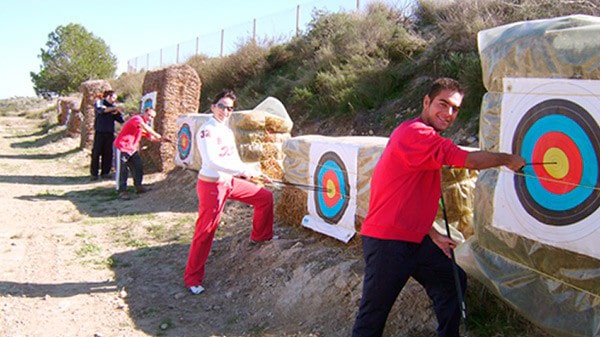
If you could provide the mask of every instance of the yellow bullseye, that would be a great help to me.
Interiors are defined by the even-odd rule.
[[[569,170],[569,161],[567,156],[561,149],[553,147],[548,149],[544,154],[543,158],[544,162],[556,162],[556,164],[550,165],[543,165],[548,174],[554,178],[558,179],[562,179],[568,174]]]
[[[326,185],[327,191],[327,195],[329,198],[333,198],[335,195],[335,185],[333,181],[331,180],[327,180]]]

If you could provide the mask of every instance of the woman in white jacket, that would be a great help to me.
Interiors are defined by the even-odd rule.
[[[249,181],[250,178],[259,177],[267,182],[272,181],[240,160],[236,147],[234,135],[226,123],[235,106],[236,96],[234,92],[229,90],[224,90],[216,96],[211,105],[213,116],[200,127],[196,136],[196,142],[202,158],[202,165],[198,175],[197,190],[199,205],[199,213],[184,275],[184,281],[187,288],[194,294],[201,294],[204,290],[202,283],[205,273],[205,266],[224,206],[226,199],[237,200],[254,206],[254,213],[250,241],[255,242],[267,241],[273,238],[273,196],[270,191]]]

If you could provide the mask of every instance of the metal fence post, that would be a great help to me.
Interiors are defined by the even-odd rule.
[[[256,18],[254,18],[253,21],[253,32],[252,39],[255,44],[256,42]]]
[[[195,55],[197,56],[199,53],[199,37],[197,37],[196,40],[196,48]]]
[[[220,53],[220,57],[223,57],[224,49],[224,29],[222,29],[221,32],[221,44]]]
[[[180,45],[178,42],[177,46],[176,57],[176,64],[179,64],[179,51]]]
[[[296,16],[296,36],[297,38],[300,34],[300,6],[298,3],[297,7]]]

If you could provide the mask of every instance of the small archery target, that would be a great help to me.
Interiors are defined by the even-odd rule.
[[[358,147],[353,144],[343,143],[332,137],[321,140],[312,140],[310,144],[308,170],[308,182],[316,189],[308,191],[307,200],[307,206],[308,214],[303,218],[302,225],[345,242],[349,241],[355,233],[356,196],[357,192]]]
[[[146,93],[141,99],[140,108],[140,112],[145,112],[143,111],[147,108],[156,108],[156,104],[157,92],[149,92],[151,93]]]
[[[189,124],[183,123],[178,132],[178,140],[177,147],[179,156],[181,160],[184,160],[190,155],[192,147],[192,134],[191,129]]]
[[[522,155],[527,164],[521,173],[511,174],[501,171],[495,193],[494,225],[498,227],[559,247],[590,255],[599,254],[592,247],[593,237],[600,237],[600,172],[599,167],[600,141],[600,129],[598,125],[598,114],[600,110],[600,81],[580,80],[510,78],[504,80],[505,91],[503,95],[500,137],[500,151]]]
[[[347,170],[343,161],[335,152],[325,152],[318,161],[314,175],[314,185],[323,187],[322,190],[314,193],[316,209],[319,216],[328,223],[333,224],[337,223],[341,218],[347,209],[349,202],[349,184]]]

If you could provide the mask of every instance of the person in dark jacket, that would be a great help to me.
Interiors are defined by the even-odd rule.
[[[115,121],[124,124],[123,113],[123,108],[116,105],[117,94],[112,90],[108,90],[103,93],[102,97],[97,100],[94,105],[95,117],[94,127],[95,131],[91,160],[90,172],[92,181],[98,180],[98,175],[99,171],[103,179],[111,179],[110,175],[113,161],[113,147],[115,127]]]

